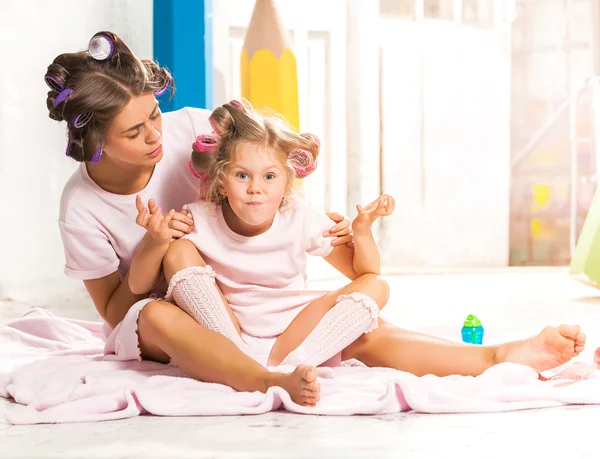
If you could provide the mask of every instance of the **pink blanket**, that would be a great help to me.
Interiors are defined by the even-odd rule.
[[[528,367],[512,364],[503,364],[492,368],[479,377],[417,377],[408,373],[388,369],[353,366],[321,369],[322,399],[314,409],[295,405],[283,389],[273,388],[267,393],[240,393],[222,385],[199,382],[188,378],[175,366],[146,362],[109,360],[103,357],[103,342],[100,336],[100,324],[59,318],[41,309],[33,309],[22,317],[6,325],[0,325],[0,397],[13,398],[16,403],[7,409],[6,419],[13,424],[53,423],[117,419],[146,414],[167,416],[259,414],[278,409],[299,413],[330,415],[383,414],[412,410],[431,413],[504,411],[578,404],[600,404],[600,380],[594,366],[578,363],[571,365],[547,381],[539,381],[537,373]]]

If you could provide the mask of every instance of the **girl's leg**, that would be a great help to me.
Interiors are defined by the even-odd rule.
[[[241,336],[241,331],[236,317],[216,284],[214,271],[208,266],[200,255],[194,244],[186,240],[178,240],[171,244],[163,261],[163,269],[166,277],[169,282],[168,299],[172,296],[177,304],[200,324],[227,337],[239,348],[246,353],[250,351]]]
[[[577,326],[546,327],[541,333],[534,337],[520,341],[506,343],[496,346],[469,345],[399,328],[380,320],[378,328],[371,333],[363,335],[344,350],[342,355],[343,359],[355,358],[372,367],[389,367],[412,373],[419,376],[429,374],[444,376],[455,374],[477,376],[495,364],[506,362],[518,363],[528,365],[540,372],[556,367],[566,362],[583,351],[585,336]]]
[[[351,283],[314,301],[304,308],[281,335],[277,339],[269,357],[269,365],[308,363],[316,365],[322,363],[335,355],[364,333],[376,328],[379,310],[384,307],[389,297],[389,287],[385,281],[372,273],[360,277]]]
[[[171,359],[188,375],[197,380],[228,385],[239,391],[255,391],[266,392],[269,387],[279,386],[287,391],[294,402],[303,405],[314,406],[321,396],[315,367],[304,365],[298,366],[293,373],[288,374],[271,372],[238,349],[232,342],[223,336],[202,326],[178,307],[166,301],[149,302],[142,310],[138,320],[138,336],[143,358],[165,363]]]

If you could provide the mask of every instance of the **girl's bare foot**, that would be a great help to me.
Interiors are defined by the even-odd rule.
[[[564,364],[583,351],[586,339],[579,326],[563,325],[559,327],[546,327],[536,336],[525,340],[508,343],[499,346],[496,355],[496,363],[509,362],[527,365],[539,372],[548,370]]]
[[[270,379],[267,383],[267,388],[276,386],[281,387],[289,393],[293,401],[299,405],[308,406],[315,406],[320,398],[320,386],[317,380],[317,370],[314,366],[304,365],[299,365],[293,372],[288,374],[280,373],[272,373]]]

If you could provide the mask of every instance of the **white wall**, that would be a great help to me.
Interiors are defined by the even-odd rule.
[[[45,103],[47,88],[43,80],[46,68],[59,53],[85,49],[91,36],[99,30],[110,30],[121,36],[140,57],[152,57],[152,0],[62,0],[58,1],[36,0],[3,0],[0,4],[0,41],[3,45],[0,68],[0,292],[7,284],[61,278],[64,260],[57,222],[59,201],[62,188],[77,164],[65,156],[65,124],[55,122],[48,117]]]
[[[509,139],[510,61],[510,30],[507,24],[490,27],[469,27],[441,21],[419,22],[389,20],[381,22],[382,53],[381,100],[382,110],[382,188],[396,198],[396,212],[382,222],[382,261],[388,268],[425,267],[456,267],[507,266],[509,246],[508,223],[509,219],[510,149]]]

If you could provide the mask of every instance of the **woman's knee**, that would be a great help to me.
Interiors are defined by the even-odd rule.
[[[158,334],[163,335],[170,330],[170,326],[177,315],[181,312],[177,306],[165,301],[152,301],[145,305],[138,318],[138,330],[140,334],[149,335],[153,335],[149,338],[153,338]]]
[[[168,281],[176,273],[181,270],[193,266],[205,266],[206,264],[200,255],[195,245],[191,241],[179,239],[171,243],[163,259],[163,268],[165,275]]]
[[[152,360],[164,363],[168,362],[170,359],[166,352],[163,351],[161,345],[168,338],[169,334],[173,332],[172,327],[173,320],[179,312],[177,307],[170,303],[163,301],[152,301],[145,305],[140,312],[138,319],[138,327],[137,331],[139,347],[143,358],[147,360]]]

